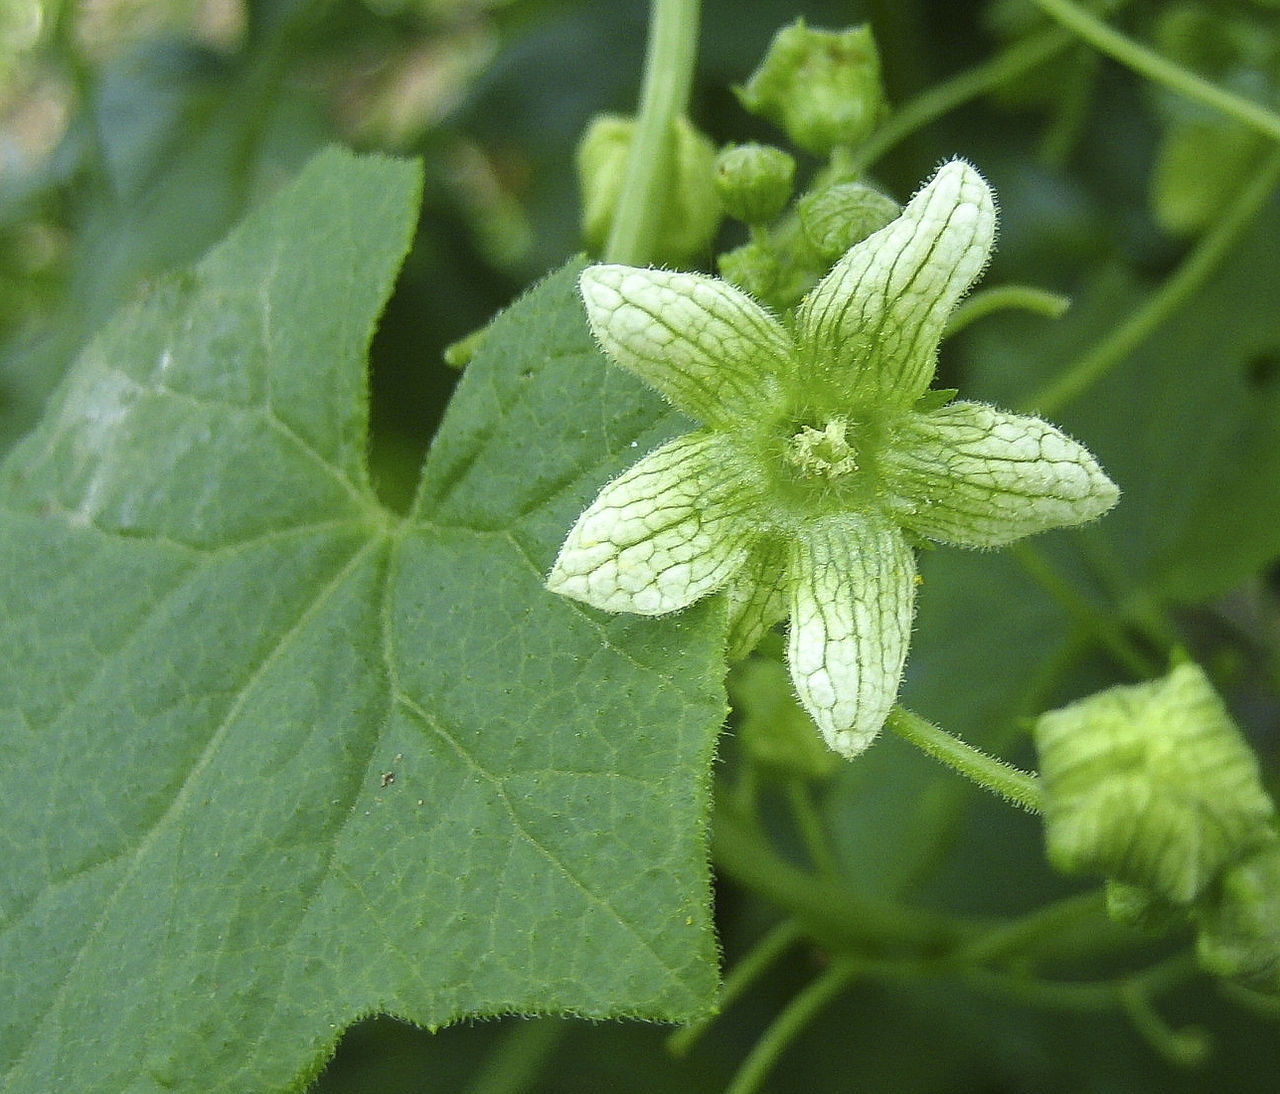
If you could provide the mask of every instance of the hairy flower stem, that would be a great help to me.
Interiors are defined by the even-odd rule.
[[[651,256],[651,245],[666,202],[675,135],[675,122],[687,109],[695,64],[700,10],[699,0],[652,0],[650,29],[637,122],[619,202],[604,253],[604,261],[643,266]]]
[[[929,754],[978,784],[1031,812],[1043,812],[1043,797],[1038,778],[986,754],[955,737],[901,706],[894,706],[886,723],[887,727]]]

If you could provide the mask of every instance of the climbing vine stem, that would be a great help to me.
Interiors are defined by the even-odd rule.
[[[1028,73],[1071,47],[1076,40],[1070,31],[1060,27],[1049,27],[1012,44],[991,58],[925,90],[896,110],[870,138],[856,149],[848,163],[841,166],[850,174],[857,174],[879,160],[884,154],[911,135],[956,108]]]
[[[651,256],[651,242],[663,211],[674,149],[675,121],[686,112],[694,73],[699,25],[699,0],[652,0],[650,28],[637,121],[619,202],[604,253],[605,261],[642,266]]]
[[[1280,181],[1280,149],[1271,154],[1210,229],[1189,252],[1178,267],[1152,295],[1105,339],[1064,369],[1055,379],[1025,402],[1025,409],[1034,408],[1037,413],[1052,414],[1078,396],[1104,376],[1149,336],[1185,302],[1211,276]]]
[[[1134,41],[1070,0],[1032,0],[1042,11],[1097,49],[1124,65],[1182,95],[1194,99],[1275,140],[1280,142],[1280,115],[1250,100],[1229,92]]]
[[[758,1090],[784,1050],[794,1039],[852,980],[857,970],[855,965],[847,961],[836,961],[794,997],[777,1016],[754,1046],[727,1089],[725,1094],[753,1094]]]

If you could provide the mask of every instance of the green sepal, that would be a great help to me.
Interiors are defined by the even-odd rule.
[[[729,622],[727,648],[727,660],[732,663],[747,657],[766,637],[770,629],[786,617],[788,606],[787,571],[788,547],[785,541],[775,537],[763,537],[754,545],[747,561],[726,589]]]

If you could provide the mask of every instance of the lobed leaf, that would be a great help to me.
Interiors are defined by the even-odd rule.
[[[196,267],[119,317],[84,353],[40,427],[0,466],[0,728],[7,755],[0,777],[0,1073],[5,1091],[283,1091],[306,1079],[354,1017],[381,1010],[433,1028],[467,1014],[550,1011],[679,1019],[707,1009],[716,983],[705,850],[706,771],[723,708],[722,622],[712,608],[657,622],[602,618],[542,588],[563,530],[633,444],[653,445],[680,428],[641,385],[607,370],[586,332],[571,267],[550,278],[494,325],[435,441],[417,509],[403,520],[378,506],[365,474],[367,341],[410,238],[420,177],[411,164],[328,151]]]

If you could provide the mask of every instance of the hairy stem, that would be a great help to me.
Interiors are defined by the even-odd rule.
[[[978,784],[1033,813],[1043,812],[1043,798],[1038,777],[1022,771],[971,746],[901,706],[894,706],[888,718],[887,727],[924,751]]]
[[[604,261],[641,266],[651,257],[652,241],[667,202],[675,138],[675,121],[686,112],[694,72],[700,12],[698,0],[652,0],[650,30],[637,120],[620,197],[604,253]]]

